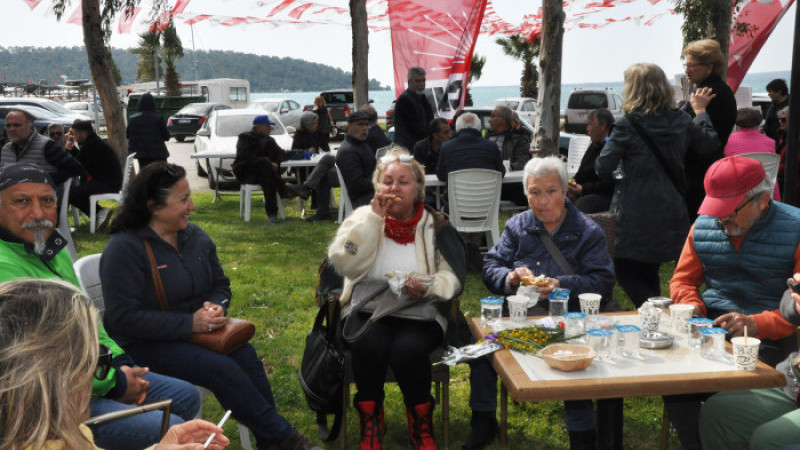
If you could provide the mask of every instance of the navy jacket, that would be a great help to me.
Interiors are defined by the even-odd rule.
[[[166,122],[157,110],[153,97],[150,93],[144,93],[137,104],[137,113],[130,116],[126,134],[128,141],[128,153],[137,153],[136,158],[157,159],[167,159],[169,155],[165,142],[170,139],[170,134],[166,126]]]
[[[410,151],[416,142],[426,137],[427,133],[427,126],[433,118],[433,112],[429,103],[424,95],[418,95],[407,89],[398,97],[395,106],[395,113],[394,118],[395,133],[394,142]]]
[[[347,134],[336,155],[336,163],[345,182],[348,193],[354,208],[368,204],[374,196],[374,187],[372,181],[372,176],[376,166],[375,152],[369,147],[365,141],[360,141]]]
[[[118,191],[121,189],[123,175],[121,166],[116,154],[112,148],[107,144],[95,133],[91,133],[84,144],[80,146],[80,150],[77,156],[78,160],[86,170],[86,178],[106,185],[112,190],[109,192]]]
[[[484,169],[495,170],[505,174],[505,170],[501,156],[496,144],[481,137],[480,131],[468,127],[459,131],[455,137],[442,144],[439,157],[436,173],[439,180],[446,182],[449,172],[465,169]]]

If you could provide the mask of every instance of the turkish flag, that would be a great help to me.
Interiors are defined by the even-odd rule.
[[[431,90],[438,108],[435,114],[441,117],[452,118],[456,110],[463,106],[472,56],[482,20],[487,0],[388,0],[388,10],[391,32],[394,68],[395,91],[398,96],[404,91],[407,85],[407,72],[410,67],[419,66],[426,70],[426,90]]]
[[[771,1],[759,0],[752,0],[733,9],[733,23],[729,41],[728,56],[727,85],[735,92],[764,44],[783,16],[795,0],[775,0]],[[746,24],[751,33],[747,32],[740,36],[736,29],[738,24]]]

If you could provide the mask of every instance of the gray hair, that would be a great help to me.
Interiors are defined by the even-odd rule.
[[[407,78],[410,82],[415,76],[424,76],[426,75],[426,71],[421,67],[417,66],[414,66],[409,68],[407,76]]]
[[[496,111],[496,116],[502,118],[506,120],[506,124],[510,127],[512,125],[513,115],[511,109],[506,106],[501,105],[494,107],[494,111]]]
[[[788,118],[789,114],[789,107],[787,106],[778,111],[777,114],[779,115],[783,114],[784,115]]]
[[[306,130],[313,125],[313,123],[319,119],[316,113],[309,111],[305,111],[301,116],[300,123],[301,129]]]
[[[48,132],[55,130],[58,130],[62,132],[64,131],[63,125],[59,123],[50,123],[47,128]]]
[[[774,189],[774,182],[770,179],[769,175],[766,175],[763,180],[756,185],[752,188],[746,191],[745,198],[750,199],[761,195],[765,193],[769,194],[770,198]]]
[[[460,115],[456,121],[456,133],[460,132],[462,129],[469,128],[481,131],[482,125],[479,117],[474,113],[469,112]]]
[[[562,191],[566,193],[568,184],[568,179],[566,166],[560,158],[555,156],[550,156],[546,157],[535,157],[528,161],[524,168],[524,172],[522,182],[524,191],[527,191],[527,183],[529,178],[536,178],[544,176],[551,173],[557,173],[561,179]]]

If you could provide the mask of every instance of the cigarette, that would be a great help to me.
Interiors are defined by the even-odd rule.
[[[220,428],[223,428],[222,427],[226,421],[230,416],[232,411],[231,410],[227,410],[225,414],[218,424],[216,425]],[[210,444],[216,436],[216,432],[213,432],[208,438],[205,442],[203,446],[204,449],[207,449]]]

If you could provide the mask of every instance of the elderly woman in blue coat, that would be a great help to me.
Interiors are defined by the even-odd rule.
[[[568,179],[564,163],[558,157],[532,158],[524,167],[523,184],[530,209],[509,219],[499,241],[485,256],[483,267],[483,281],[494,294],[507,295],[516,293],[522,277],[532,275],[545,275],[546,284],[537,288],[541,300],[546,299],[556,287],[570,289],[569,310],[579,310],[578,295],[582,293],[601,293],[605,304],[609,301],[615,278],[612,261],[609,255],[604,232],[594,221],[579,211],[566,197]],[[476,443],[480,442],[478,435],[481,428],[488,430],[488,435],[495,435],[496,375],[486,362],[474,363],[471,371],[473,422],[472,428]],[[596,426],[591,400],[565,402],[567,428],[570,436],[571,448],[594,448]],[[544,236],[549,236],[570,267],[561,267],[542,241]],[[547,309],[541,303],[528,312],[535,315],[547,315]]]

